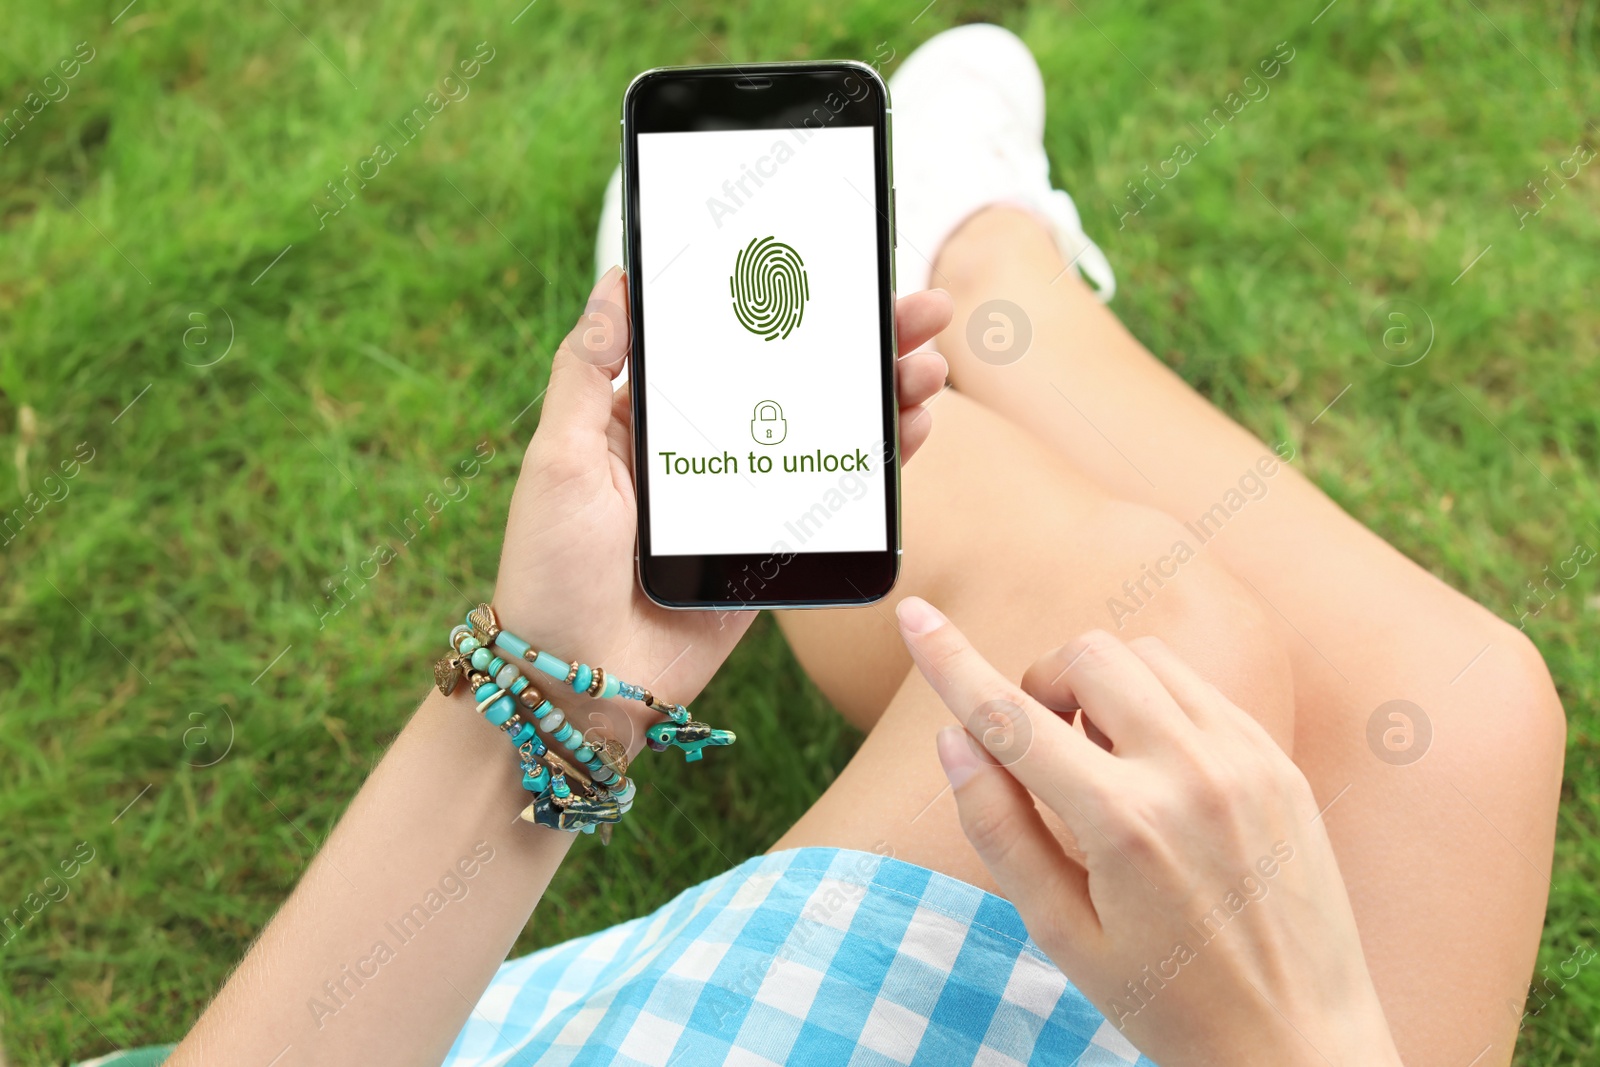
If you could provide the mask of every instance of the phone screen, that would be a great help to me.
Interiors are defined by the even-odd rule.
[[[641,579],[684,589],[684,604],[861,602],[886,593],[897,567],[898,539],[888,209],[886,102],[874,75],[849,69],[806,72],[760,67],[760,92],[742,93],[730,77],[657,71],[635,107],[640,117],[631,139],[631,280],[635,305],[635,477],[640,490]]]
[[[650,466],[649,536],[654,555],[875,551],[888,548],[883,491],[883,438],[872,128],[855,128],[649,133],[638,138],[640,238],[646,274],[636,282],[642,286],[649,414],[644,451]]]

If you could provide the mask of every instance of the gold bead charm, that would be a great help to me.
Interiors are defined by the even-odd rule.
[[[484,603],[468,612],[468,620],[474,635],[486,648],[492,646],[501,631],[497,617],[491,605]]]
[[[434,666],[434,678],[437,688],[446,697],[450,696],[462,677],[463,661],[459,655],[453,653],[437,661]]]
[[[619,779],[625,777],[628,765],[628,759],[625,746],[618,740],[614,738],[608,738],[597,746],[591,745],[602,765],[613,771]]]

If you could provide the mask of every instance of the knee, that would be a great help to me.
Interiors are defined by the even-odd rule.
[[[1535,644],[1520,630],[1496,618],[1486,651],[1478,662],[1456,681],[1454,688],[1470,687],[1467,697],[1473,712],[1464,718],[1469,726],[1474,718],[1478,724],[1470,733],[1478,740],[1473,749],[1503,777],[1521,778],[1525,781],[1559,783],[1565,758],[1567,734],[1566,716],[1546,662]]]
[[[1277,621],[1253,591],[1236,578],[1189,528],[1160,510],[1121,502],[1108,503],[1097,518],[1095,535],[1111,556],[1110,576],[1102,590],[1108,630],[1125,640],[1144,635],[1158,636],[1233,701],[1257,718],[1288,752],[1293,737],[1293,686],[1290,656]]]
[[[1536,733],[1542,744],[1565,755],[1567,720],[1547,664],[1533,641],[1522,631],[1501,622],[1508,646],[1507,680],[1514,691],[1525,695],[1529,728]]]

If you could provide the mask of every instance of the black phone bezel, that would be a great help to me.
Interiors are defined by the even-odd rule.
[[[653,602],[670,608],[717,609],[828,607],[873,603],[887,595],[898,577],[900,560],[900,477],[894,307],[894,242],[889,100],[886,86],[871,67],[851,60],[652,69],[637,77],[625,93],[622,118],[623,210],[631,321],[630,373],[637,518],[637,568],[641,588]],[[880,552],[779,552],[719,555],[652,555],[650,551],[648,462],[644,454],[647,420],[642,287],[631,283],[648,264],[641,262],[637,138],[642,133],[735,129],[819,128],[824,121],[831,126],[871,126],[874,130],[874,202],[877,232],[886,547]]]

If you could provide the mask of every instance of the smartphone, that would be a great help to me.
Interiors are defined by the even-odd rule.
[[[864,604],[886,596],[899,573],[900,535],[890,111],[886,86],[871,67],[850,61],[654,69],[637,76],[625,94],[622,120],[625,246],[632,320],[630,365],[640,584],[658,605],[688,609],[791,608]]]

